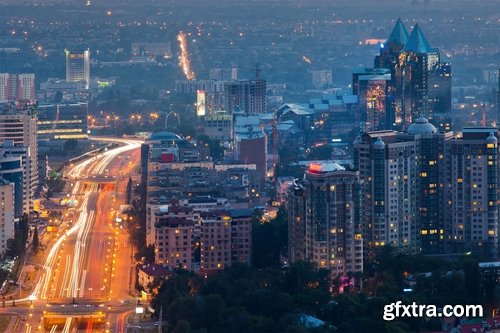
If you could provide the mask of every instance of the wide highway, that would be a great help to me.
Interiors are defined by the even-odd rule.
[[[140,158],[140,140],[109,138],[101,139],[121,144],[118,148],[111,149],[89,159],[71,166],[66,174],[70,198],[77,202],[72,221],[65,221],[48,250],[42,273],[31,294],[27,297],[17,300],[18,304],[26,304],[24,320],[18,328],[18,332],[125,332],[125,319],[135,305],[131,292],[134,290],[133,281],[133,253],[126,231],[114,222],[119,206],[124,203],[125,190],[129,175],[137,165]]]

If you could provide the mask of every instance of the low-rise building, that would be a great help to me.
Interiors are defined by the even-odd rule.
[[[151,264],[140,265],[137,267],[138,271],[138,283],[144,290],[149,295],[153,294],[157,294],[158,288],[161,284],[161,282],[170,277],[174,273],[163,266],[155,263],[149,263]]]

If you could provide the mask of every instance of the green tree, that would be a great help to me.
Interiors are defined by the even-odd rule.
[[[198,140],[200,144],[200,145],[205,146],[209,149],[211,158],[216,161],[221,161],[224,156],[224,149],[221,144],[220,140],[214,139],[209,138],[207,135],[202,135],[198,137]]]
[[[269,222],[262,222],[259,217],[254,218],[253,224],[252,249],[252,263],[254,267],[261,268],[277,266],[280,264],[280,252],[287,246],[287,232],[288,222],[286,210],[284,208],[280,208],[275,219],[274,219]]]
[[[40,244],[38,232],[38,227],[35,226],[33,235],[32,248],[34,253],[37,253],[39,250]]]
[[[64,150],[66,154],[68,154],[75,151],[77,149],[78,145],[78,141],[75,139],[69,139],[65,141],[64,146]]]
[[[131,177],[129,177],[126,189],[126,203],[129,204],[131,203],[132,193],[132,181]]]
[[[308,159],[313,160],[326,160],[331,159],[333,150],[333,147],[329,145],[322,145],[318,147],[316,147],[311,149],[311,151],[308,156]]]
[[[176,325],[172,332],[173,333],[189,333],[191,330],[191,325],[189,321],[182,319],[184,320],[179,320]]]

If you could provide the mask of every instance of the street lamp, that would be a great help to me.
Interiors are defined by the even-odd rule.
[[[171,111],[166,115],[165,124],[165,129],[169,128],[168,127],[168,120],[171,115],[177,118],[178,123],[179,127],[181,124],[179,116],[175,111]]]

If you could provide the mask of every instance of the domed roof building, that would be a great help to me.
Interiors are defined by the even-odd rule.
[[[168,131],[162,131],[160,132],[154,133],[146,140],[149,141],[169,141],[174,142],[185,141],[183,138],[176,134]]]
[[[422,116],[419,116],[415,121],[408,129],[407,132],[412,135],[427,135],[436,134],[438,131],[435,126],[430,123],[427,119]]]
[[[373,143],[373,147],[379,149],[384,149],[385,147],[385,143],[382,139],[381,137],[377,137],[376,141]]]

